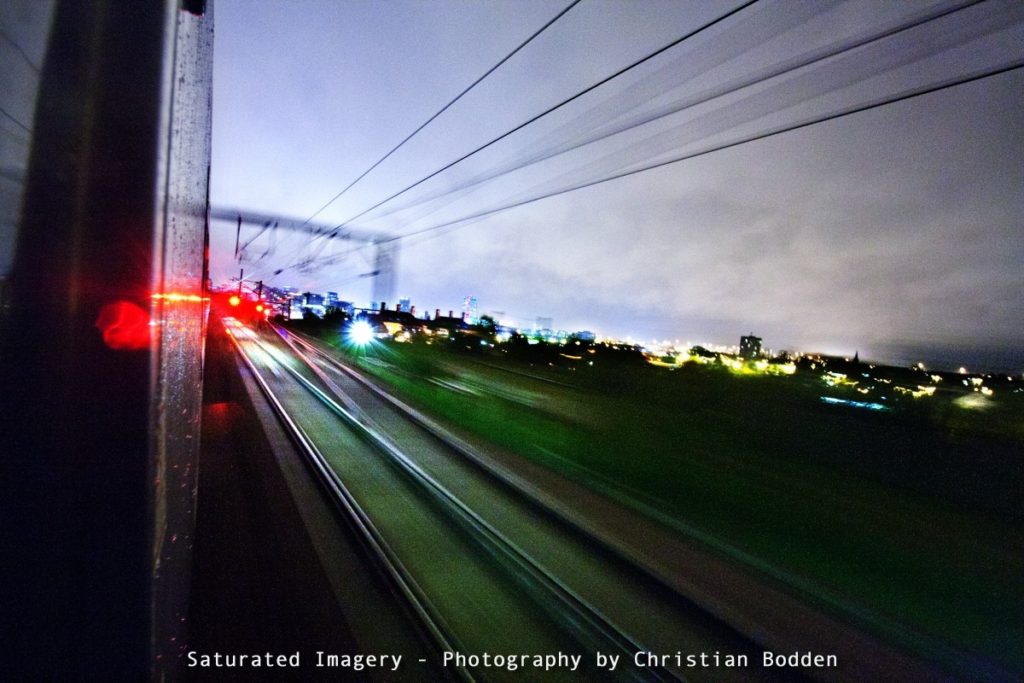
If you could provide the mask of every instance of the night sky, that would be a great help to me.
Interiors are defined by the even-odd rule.
[[[778,65],[961,3],[792,3],[761,1],[350,224],[366,231],[417,235],[401,242],[395,295],[409,296],[420,309],[458,309],[467,294],[509,324],[531,325],[537,317],[552,317],[555,327],[621,336],[735,344],[741,334],[757,333],[769,347],[867,354],[894,359],[909,347],[1022,348],[1024,337],[1024,68],[538,201],[437,230],[435,226],[916,88],[1017,63],[1024,58],[1024,5],[991,0],[893,36],[700,103],[701,97],[764,75]],[[380,157],[569,3],[548,1],[264,2],[218,0],[216,7],[212,204],[307,218]],[[314,219],[335,226],[508,129],[740,4],[736,2],[621,2],[584,0]],[[274,284],[335,291],[360,306],[369,303],[370,251],[339,240],[324,249],[337,263],[306,272],[293,267],[307,253],[304,238],[283,232],[250,246],[246,272]],[[211,247],[214,283],[236,275],[233,225],[215,225]]]

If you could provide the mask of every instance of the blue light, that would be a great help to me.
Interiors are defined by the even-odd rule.
[[[833,397],[821,396],[820,399],[825,403],[837,405],[847,405],[852,407],[879,411],[890,410],[887,406],[878,403],[853,401]]]

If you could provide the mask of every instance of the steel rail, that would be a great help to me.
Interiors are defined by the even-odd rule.
[[[665,588],[689,602],[690,598],[684,595],[659,572],[638,557],[595,533],[583,519],[560,511],[553,510],[537,489],[528,482],[496,466],[483,457],[470,446],[425,414],[384,390],[358,372],[321,350],[301,336],[289,331],[275,329],[287,344],[293,339],[331,365],[349,376],[430,434],[445,446],[454,451],[483,472],[554,519],[570,528],[607,552],[613,555]],[[526,377],[568,386],[564,384],[527,374],[521,374]],[[344,395],[339,398],[359,410],[351,399]],[[726,623],[722,617],[709,611],[717,619]],[[325,383],[334,384],[329,378],[324,378]],[[497,366],[481,363],[486,366],[501,369]]]
[[[303,429],[294,421],[256,368],[229,325],[224,323],[225,330],[286,432],[305,457],[315,474],[331,495],[332,500],[349,522],[353,524],[371,555],[405,600],[439,653],[458,650],[458,640],[448,630],[435,608],[380,532]],[[476,680],[464,666],[453,666],[454,670],[463,681],[471,683]]]
[[[535,594],[539,591],[544,595],[533,595],[533,601],[558,620],[566,623],[575,638],[587,638],[590,645],[610,645],[622,654],[631,655],[646,648],[618,628],[594,606],[540,565],[509,538],[490,524],[415,462],[380,431],[352,411],[338,404],[334,399],[292,367],[280,364],[308,390],[373,446],[382,452],[408,476],[439,502],[442,510],[468,532],[473,539],[486,550],[508,562],[503,566],[513,579]],[[633,672],[638,680],[685,680],[674,671],[659,666],[645,668],[643,676],[639,671]],[[289,344],[302,362],[333,391],[344,396],[344,392],[295,347]]]

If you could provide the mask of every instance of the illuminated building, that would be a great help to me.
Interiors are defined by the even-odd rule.
[[[319,317],[323,317],[326,313],[326,309],[323,295],[306,292],[301,297],[292,300],[291,311],[290,317],[294,318],[296,317],[301,318],[307,310]],[[296,315],[296,303],[298,303],[298,315]]]
[[[740,340],[740,356],[747,359],[751,359],[759,357],[762,352],[762,339],[752,334],[747,336],[742,336]]]

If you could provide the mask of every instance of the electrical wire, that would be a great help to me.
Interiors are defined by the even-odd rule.
[[[1024,67],[1024,58],[999,67],[945,80],[935,84],[909,89],[895,95],[848,107],[820,116],[790,124],[786,124],[732,141],[674,157],[638,168],[583,182],[466,216],[393,237],[392,241],[401,240],[486,217],[543,200],[681,162],[826,122],[984,79],[1011,72]]]
[[[736,14],[760,0],[748,0],[742,4],[665,45],[651,53],[611,74],[521,123],[438,169],[337,225],[338,228],[344,227],[373,210],[392,200],[522,129],[609,82]]]
[[[412,132],[357,177],[302,223],[306,224],[309,222],[337,200],[356,184],[458,101],[491,74],[577,5],[582,0],[573,0],[572,2],[489,69],[474,81]]]
[[[393,241],[428,235],[427,239],[439,237],[500,212],[573,191],[697,157],[848,115],[915,97],[1019,68],[1021,63],[1012,63],[1008,66],[959,78],[948,79],[937,84],[921,86],[863,104],[855,104],[827,114],[817,116],[790,124],[785,124],[754,134],[630,170],[580,182],[507,203],[499,206],[396,236],[384,241]],[[986,0],[968,0],[955,6],[918,12],[900,25],[849,38],[837,45],[812,50],[772,66],[761,72],[760,77],[736,79],[726,84],[698,94],[703,102],[811,64],[872,43],[980,3]],[[645,112],[626,127],[613,128],[612,132],[599,135],[601,139],[648,122],[666,114],[655,117]],[[902,64],[928,53],[929,46],[915,44],[910,55],[895,59]],[[569,149],[574,149],[599,139],[592,135]],[[695,96],[690,95],[684,104],[691,107]],[[940,36],[947,42],[955,38],[953,34]],[[971,38],[958,31],[960,41]],[[668,113],[680,111],[682,107],[674,106]],[[475,179],[469,184],[479,184],[480,179]],[[753,97],[763,99],[764,92]],[[331,255],[330,260],[334,260],[340,255]],[[831,83],[833,78],[820,79]],[[309,259],[305,259],[302,264],[307,266]],[[346,226],[342,223],[333,230]]]
[[[32,135],[32,130],[27,126],[4,109],[0,106],[0,113],[18,126],[26,132]]]
[[[11,45],[20,55],[28,66],[37,74],[39,74],[40,70],[39,66],[33,61],[19,43],[14,40],[3,28],[0,28],[0,37]]]
[[[812,50],[772,65],[753,75],[742,77],[688,96],[679,101],[669,103],[621,121],[606,124],[590,132],[579,135],[573,140],[563,140],[508,163],[501,165],[439,192],[417,198],[411,202],[376,215],[373,220],[383,218],[481,185],[486,182],[611,137],[726,96],[747,88],[895,36],[979,4],[988,0],[969,0],[953,7],[929,8],[916,14],[900,24],[868,33],[859,34],[837,44]],[[585,128],[576,121],[571,121],[547,137],[556,140],[559,133],[570,133]]]

